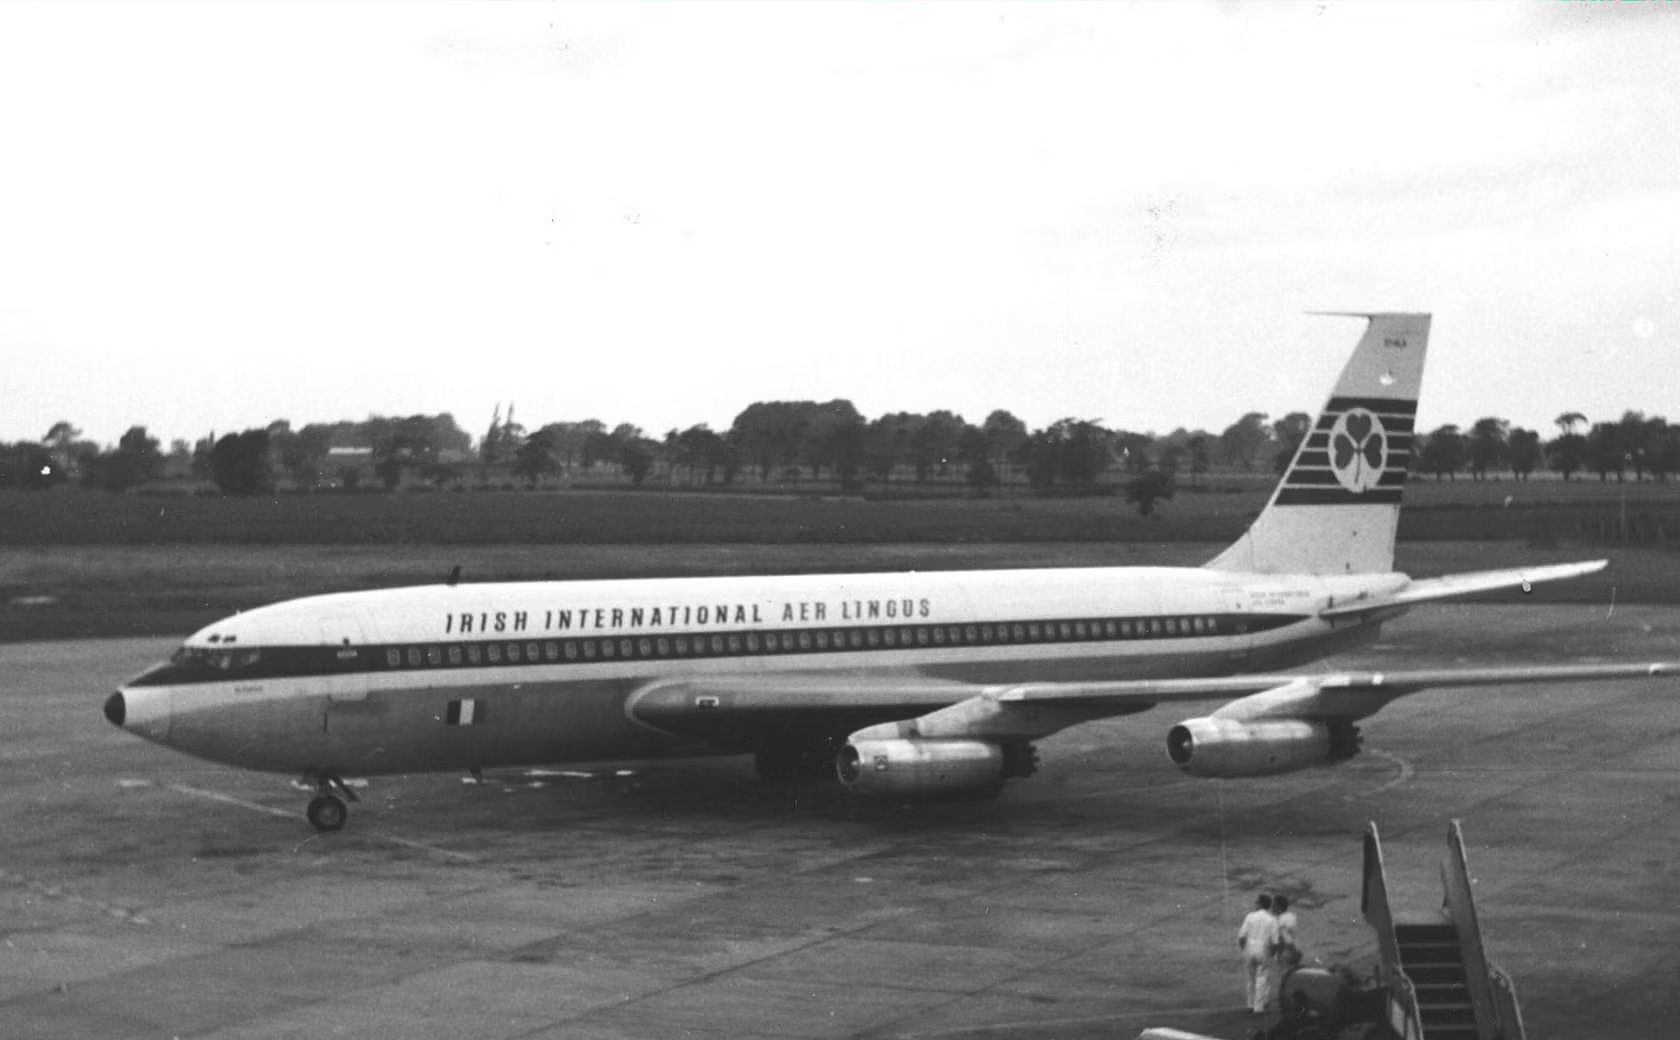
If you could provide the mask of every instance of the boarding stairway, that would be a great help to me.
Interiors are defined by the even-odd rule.
[[[1510,978],[1487,961],[1471,892],[1469,874],[1459,822],[1455,820],[1449,826],[1447,857],[1442,861],[1443,903],[1437,912],[1397,917],[1391,909],[1377,825],[1370,824],[1364,840],[1364,867],[1361,910],[1377,936],[1381,981],[1387,992],[1388,1024],[1404,1040],[1525,1040],[1520,1010]]]

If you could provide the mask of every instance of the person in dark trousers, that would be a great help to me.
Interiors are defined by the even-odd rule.
[[[1274,953],[1268,974],[1273,993],[1269,1003],[1277,1005],[1280,991],[1287,973],[1301,963],[1302,955],[1297,943],[1297,933],[1298,923],[1296,915],[1290,908],[1288,897],[1280,894],[1273,897],[1271,907],[1278,933],[1273,948]]]
[[[1250,1011],[1256,1014],[1264,1013],[1273,995],[1271,972],[1278,935],[1277,919],[1271,913],[1272,899],[1268,894],[1262,893],[1256,898],[1256,908],[1245,917],[1237,937],[1237,942],[1243,961],[1245,976],[1245,999]]]
[[[1292,967],[1298,964],[1302,958],[1297,939],[1298,920],[1296,914],[1291,910],[1288,898],[1282,895],[1273,896],[1272,912],[1276,919],[1278,928],[1278,958],[1285,968]]]

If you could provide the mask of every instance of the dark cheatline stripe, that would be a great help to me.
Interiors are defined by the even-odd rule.
[[[1390,454],[1400,451],[1409,452],[1414,436],[1409,432],[1386,430],[1386,438]],[[1326,428],[1310,433],[1306,441],[1307,451],[1329,451],[1330,429]]]
[[[1400,504],[1402,491],[1399,487],[1390,488],[1381,487],[1361,493],[1354,493],[1338,486],[1334,488],[1307,488],[1287,487],[1280,489],[1274,504],[1281,506],[1302,505],[1347,505]]]
[[[1329,450],[1320,448],[1304,451],[1295,462],[1295,468],[1309,467],[1325,469],[1332,468]],[[1404,448],[1396,451],[1395,444],[1396,438],[1390,438],[1389,448],[1386,461],[1386,468],[1404,468],[1409,464],[1410,452]]]
[[[1333,470],[1305,470],[1298,468],[1290,472],[1285,488],[1310,487],[1342,487]],[[1406,471],[1402,468],[1391,468],[1384,471],[1379,482],[1379,487],[1400,487],[1405,483]]]
[[[1415,421],[1413,417],[1401,416],[1379,415],[1378,420],[1390,436],[1404,434],[1408,436],[1412,433]],[[1336,424],[1344,413],[1336,412],[1328,412],[1321,416],[1313,431],[1314,436],[1326,435]]]
[[[984,621],[741,631],[642,631],[609,635],[561,636],[555,633],[511,633],[500,639],[439,641],[363,646],[292,646],[244,647],[260,651],[256,662],[236,668],[220,669],[203,662],[162,664],[130,682],[133,687],[183,685],[372,672],[467,670],[488,667],[514,668],[632,662],[676,662],[693,659],[753,659],[845,653],[869,653],[1018,646],[1063,646],[1084,643],[1151,642],[1260,633],[1298,623],[1310,614],[1226,613],[1109,618],[1078,618],[1029,621]],[[1103,629],[1124,624],[1135,634],[1108,636]],[[1016,626],[1039,632],[1038,638],[1014,636]],[[688,653],[672,652],[678,639],[691,641]],[[1064,625],[1071,633],[1084,626],[1085,635],[1062,635]],[[705,641],[704,649],[693,649],[692,641]],[[993,638],[977,638],[988,628]],[[875,633],[873,646],[864,638]],[[510,659],[517,646],[518,660]]]
[[[1418,402],[1414,399],[1410,400],[1364,397],[1332,397],[1326,406],[1327,411],[1342,412],[1355,408],[1361,408],[1379,414],[1389,414],[1401,416],[1415,416]]]

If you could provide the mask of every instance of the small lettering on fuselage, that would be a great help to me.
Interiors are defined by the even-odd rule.
[[[617,631],[657,628],[682,628],[763,625],[767,612],[784,623],[850,620],[929,618],[933,612],[930,598],[904,598],[828,601],[790,601],[780,604],[779,613],[774,605],[733,603],[640,607],[578,607],[550,609],[539,612],[523,610],[452,612],[445,614],[445,635],[582,631]]]

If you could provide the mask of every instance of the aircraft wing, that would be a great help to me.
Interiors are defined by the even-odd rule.
[[[1577,577],[1602,570],[1609,561],[1601,560],[1530,568],[1469,572],[1435,578],[1415,580],[1393,593],[1334,604],[1318,612],[1322,619],[1341,619],[1379,614],[1399,614],[1414,604],[1482,592],[1521,587],[1526,593],[1532,584]]]
[[[886,677],[788,673],[701,677],[657,682],[635,693],[626,709],[635,720],[664,730],[727,741],[792,730],[857,731],[853,737],[915,736],[925,738],[1033,739],[1091,719],[1141,712],[1159,704],[1241,698],[1215,713],[1238,718],[1364,718],[1395,698],[1430,688],[1502,686],[1527,683],[1592,681],[1680,676],[1680,661],[1298,674],[1256,674],[1225,677],[979,685],[914,676]]]

